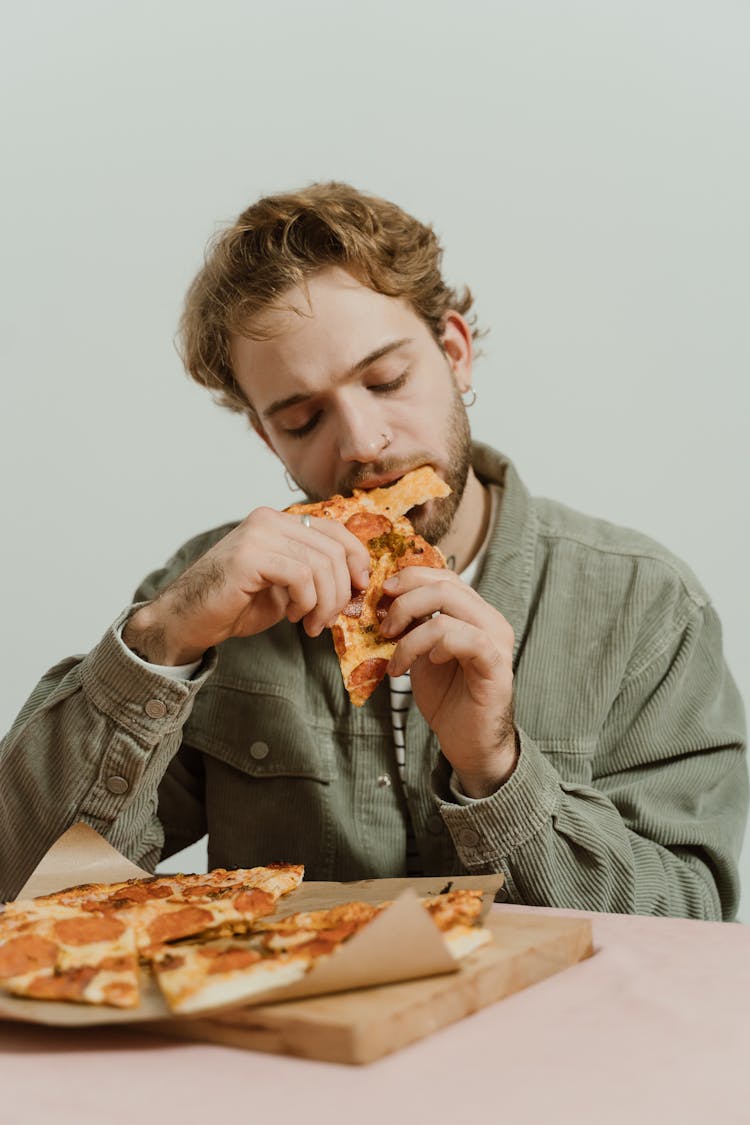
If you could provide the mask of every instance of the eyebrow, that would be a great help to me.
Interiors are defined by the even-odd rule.
[[[361,373],[380,359],[404,346],[413,342],[413,338],[406,337],[397,340],[388,342],[374,350],[356,363],[336,382],[345,382]],[[268,419],[283,410],[309,400],[315,395],[299,393],[275,401],[262,412],[263,419]]]

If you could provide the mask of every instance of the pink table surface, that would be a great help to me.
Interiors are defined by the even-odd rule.
[[[351,1067],[169,1040],[105,1028],[74,1032],[0,1023],[0,1124],[5,1125],[121,1125],[217,1123],[231,1113],[231,1120],[359,1125],[460,1123],[470,1119],[513,1123],[568,1122],[603,1125],[646,1123],[750,1123],[750,929],[737,925],[593,914],[596,956],[367,1067]],[[498,906],[494,910],[510,912],[529,908]]]

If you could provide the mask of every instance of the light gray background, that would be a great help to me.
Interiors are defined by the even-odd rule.
[[[747,434],[750,75],[750,8],[745,2],[504,0],[383,0],[367,6],[349,0],[45,2],[2,5],[2,334],[2,566],[4,663],[0,726],[7,726],[40,673],[60,656],[92,646],[141,578],[189,535],[265,504],[290,502],[278,465],[238,418],[220,410],[183,376],[172,342],[182,296],[210,235],[259,194],[335,177],[395,200],[435,226],[445,241],[448,277],[473,286],[482,323],[492,329],[477,371],[473,432],[511,454],[532,491],[648,532],[688,560],[714,598],[724,622],[727,655],[747,701],[750,684],[747,582]]]

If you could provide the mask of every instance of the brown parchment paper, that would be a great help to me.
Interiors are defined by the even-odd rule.
[[[278,915],[327,907],[354,900],[376,903],[393,900],[393,905],[342,946],[335,955],[316,964],[303,980],[291,985],[255,994],[249,1003],[260,1004],[456,971],[458,964],[446,949],[437,929],[417,901],[417,897],[453,889],[484,889],[483,918],[504,880],[501,875],[369,880],[344,883],[308,882],[280,900]],[[25,898],[45,894],[86,882],[112,882],[149,875],[117,852],[92,827],[80,822],[60,837],[33,872],[18,897]],[[108,1024],[129,1024],[179,1018],[170,1012],[150,974],[143,973],[140,1007],[128,1011],[70,1003],[29,1000],[0,992],[0,1018],[51,1025],[77,1027]],[[207,1014],[249,1004],[241,1000],[227,1005],[202,1009]]]

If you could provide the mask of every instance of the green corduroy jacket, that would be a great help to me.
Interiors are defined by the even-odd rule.
[[[476,587],[515,630],[514,691],[521,752],[514,774],[494,795],[466,806],[454,802],[449,785],[450,767],[416,705],[407,717],[406,797],[394,757],[387,682],[358,710],[347,700],[329,633],[314,639],[286,620],[256,638],[229,640],[210,653],[191,682],[178,682],[150,670],[127,651],[116,633],[131,605],[88,655],[59,663],[39,683],[0,749],[0,880],[3,896],[13,896],[54,839],[79,818],[87,821],[128,857],[146,867],[208,833],[210,866],[249,866],[279,859],[305,863],[307,878],[344,880],[405,874],[407,802],[425,874],[503,871],[510,902],[711,919],[734,918],[739,896],[737,867],[748,803],[742,701],[722,658],[720,624],[705,592],[687,567],[651,539],[547,500],[531,498],[508,459],[485,446],[474,446],[474,465],[480,479],[500,484],[503,502]],[[195,538],[141,585],[135,602],[147,600],[230,529],[228,525]]]

